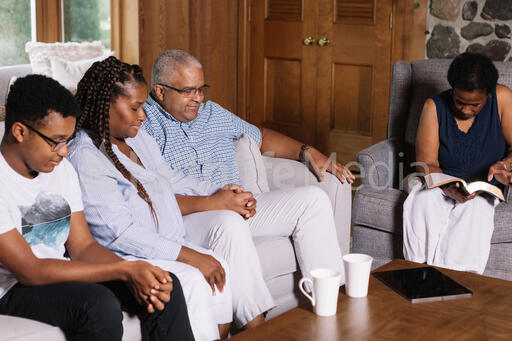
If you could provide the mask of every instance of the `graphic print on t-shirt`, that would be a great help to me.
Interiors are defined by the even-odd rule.
[[[36,198],[34,203],[30,206],[19,206],[22,218],[22,234],[28,243],[33,247],[39,244],[43,244],[48,247],[57,250],[60,246],[64,244],[67,239],[70,225],[71,211],[69,204],[61,195],[45,192],[40,192]]]

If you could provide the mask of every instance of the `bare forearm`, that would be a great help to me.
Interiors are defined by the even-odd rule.
[[[199,212],[218,209],[215,204],[215,202],[211,200],[211,196],[191,196],[175,195],[181,212],[183,216],[194,213]]]
[[[438,166],[432,164],[428,164],[424,162],[418,161],[416,163],[416,171],[419,173],[425,174],[436,173],[443,173],[442,169]]]
[[[71,261],[51,259],[38,259],[28,271],[24,271],[24,274],[16,274],[17,279],[23,284],[28,285],[42,285],[61,282],[79,281],[88,282],[97,282],[113,280],[126,280],[128,273],[128,261],[120,261],[112,263],[102,264],[94,264],[77,261]]]
[[[105,264],[118,262],[124,260],[113,252],[102,246],[96,242],[93,242],[81,250],[79,254],[70,254],[70,258],[74,261],[79,261],[87,263],[96,264]]]
[[[299,159],[300,150],[303,143],[296,140],[278,132],[267,128],[261,128],[262,135],[262,139],[260,147],[261,153],[272,153],[276,157],[292,159],[297,160]]]

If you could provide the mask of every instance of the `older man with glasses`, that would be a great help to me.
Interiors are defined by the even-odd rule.
[[[234,141],[243,134],[249,135],[259,146],[262,152],[273,152],[276,157],[305,160],[310,160],[317,166],[312,170],[319,179],[323,179],[321,169],[329,164],[328,158],[317,150],[272,130],[253,126],[210,100],[203,104],[204,94],[209,87],[205,82],[202,67],[198,60],[188,53],[178,50],[167,50],[156,59],[152,72],[151,93],[144,107],[147,119],[142,127],[155,138],[165,159],[172,167],[198,179],[225,187],[211,197],[197,196],[177,196],[188,237],[194,243],[212,248],[226,259],[233,275],[231,281],[234,301],[238,291],[244,291],[248,289],[243,274],[247,267],[240,258],[223,254],[222,250],[215,250],[217,236],[236,230],[248,230],[255,236],[292,236],[294,243],[298,262],[303,275],[309,275],[310,270],[320,267],[336,268],[343,272],[341,253],[338,243],[331,204],[326,194],[317,187],[307,186],[284,191],[274,191],[253,195],[243,190],[235,160]],[[333,163],[326,169],[338,177],[340,181],[352,183],[354,178],[350,171],[338,163]],[[250,245],[250,253],[257,255],[254,245]],[[256,201],[259,210],[256,214]],[[253,272],[262,270],[252,268]]]

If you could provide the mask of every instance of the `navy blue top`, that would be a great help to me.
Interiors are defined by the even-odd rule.
[[[439,138],[440,144],[438,154],[438,160],[443,173],[462,178],[467,181],[472,181],[476,179],[486,179],[490,166],[506,157],[506,143],[502,131],[497,102],[496,91],[492,92],[482,109],[476,116],[472,126],[467,133],[462,132],[458,127],[451,109],[451,89],[432,97],[436,105],[437,115],[439,126]]]

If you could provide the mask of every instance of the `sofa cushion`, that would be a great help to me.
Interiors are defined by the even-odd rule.
[[[0,315],[0,330],[2,331],[0,339],[5,340],[9,340],[38,341],[42,340],[63,341],[67,340],[63,331],[59,328],[48,324],[33,320],[23,318],[4,315]],[[123,327],[124,331],[122,341],[132,341],[141,340],[142,336],[141,332],[140,323],[137,317],[128,315],[126,312],[123,312]]]
[[[78,83],[86,72],[94,62],[101,61],[112,55],[112,53],[108,53],[97,57],[89,59],[76,61],[69,61],[56,56],[49,57],[51,69],[51,77],[56,80],[73,93],[76,93]]]
[[[28,54],[32,68],[32,72],[45,75],[51,77],[51,71],[50,56],[56,56],[69,61],[75,61],[89,59],[101,56],[104,52],[100,41],[96,41],[94,42],[85,42],[79,43],[75,42],[57,43],[27,42],[25,46],[25,50]]]
[[[258,253],[263,273],[264,280],[267,281],[274,278],[297,271],[298,267],[295,257],[294,249],[290,238],[286,237],[255,237],[253,240]]]
[[[242,134],[242,136],[234,142],[235,148],[235,157],[239,172],[241,182],[245,190],[257,194],[270,191],[265,167],[261,153],[257,143],[247,134]]]
[[[3,137],[5,130],[5,123],[4,121],[0,121],[0,142]]]
[[[398,189],[379,189],[367,186],[364,186],[355,193],[352,212],[352,220],[355,224],[369,226],[381,230],[402,235],[402,212],[403,204],[406,198],[406,194]]]

